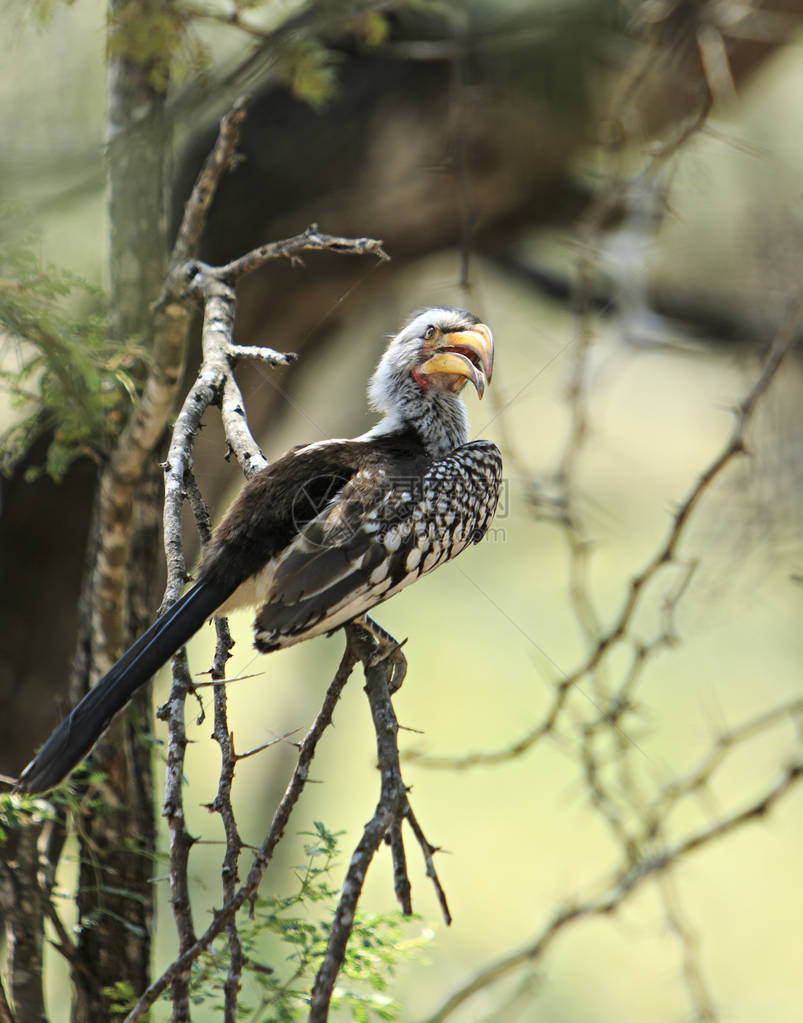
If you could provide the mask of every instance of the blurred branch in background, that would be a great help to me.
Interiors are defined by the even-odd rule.
[[[714,738],[710,754],[685,778],[660,779],[653,763],[645,773],[646,754],[629,733],[635,733],[640,714],[639,686],[648,659],[678,643],[674,616],[696,564],[679,560],[677,552],[691,517],[707,492],[736,457],[747,453],[747,434],[755,409],[803,333],[803,299],[798,300],[771,346],[756,381],[734,411],[734,428],[723,449],[704,470],[673,516],[668,535],[642,569],[627,582],[624,603],[609,625],[604,625],[590,595],[587,576],[588,544],[574,491],[574,464],[586,430],[572,429],[559,473],[561,522],[569,550],[570,595],[575,615],[590,648],[584,663],[558,681],[552,704],[541,722],[502,750],[450,758],[410,755],[425,766],[461,770],[499,764],[527,753],[535,743],[548,738],[562,739],[582,766],[589,803],[606,823],[618,847],[620,863],[607,872],[613,879],[600,882],[601,894],[582,904],[570,904],[549,921],[530,945],[489,966],[464,985],[426,1023],[440,1023],[476,993],[516,969],[537,970],[556,933],[585,918],[612,913],[645,880],[655,874],[669,926],[682,944],[691,1005],[697,1019],[718,1019],[710,1001],[690,933],[671,889],[664,881],[689,853],[727,837],[733,831],[766,815],[803,777],[803,697],[767,710]],[[711,785],[715,774],[727,757],[758,734],[792,725],[800,739],[800,754],[794,762],[777,764],[780,777],[772,780],[748,806],[726,810],[709,827],[677,839],[671,819],[678,805],[688,798],[699,798]],[[633,621],[646,590],[668,568],[677,578],[664,589],[660,630],[646,642],[633,631]],[[583,388],[571,386],[572,423],[585,422]],[[627,649],[629,663],[623,671],[609,657],[621,648]],[[583,346],[574,378],[582,377],[589,347]]]
[[[753,383],[733,409],[734,425],[722,448],[702,470],[672,516],[668,532],[636,573],[620,581],[625,594],[620,609],[610,620],[594,599],[590,577],[594,545],[585,524],[579,461],[594,428],[588,405],[600,316],[615,314],[624,343],[655,345],[680,343],[711,322],[707,313],[686,322],[678,335],[678,314],[671,300],[663,306],[676,316],[674,324],[652,312],[644,276],[650,273],[650,250],[669,204],[670,178],[688,143],[706,129],[710,111],[736,95],[725,37],[781,39],[800,22],[790,16],[727,5],[643,4],[642,14],[652,36],[623,75],[601,135],[607,175],[572,233],[579,253],[572,275],[557,276],[508,254],[497,254],[501,265],[573,304],[577,331],[561,349],[573,360],[566,395],[569,421],[567,439],[553,475],[533,478],[514,430],[504,427],[506,463],[517,471],[534,516],[557,524],[568,551],[567,597],[588,652],[578,667],[567,673],[530,637],[538,624],[513,623],[558,671],[551,704],[532,727],[502,748],[450,757],[412,752],[407,758],[431,769],[463,771],[497,766],[522,757],[543,740],[557,741],[582,771],[588,805],[610,830],[618,862],[607,865],[592,897],[579,901],[572,898],[538,929],[530,943],[498,958],[469,977],[425,1022],[440,1023],[456,1015],[478,995],[514,973],[519,975],[504,1018],[518,1017],[536,998],[536,978],[543,976],[554,937],[584,920],[616,913],[645,880],[654,880],[669,930],[680,944],[689,1006],[696,1019],[719,1020],[716,993],[707,982],[698,940],[673,883],[691,853],[723,841],[745,825],[762,821],[803,779],[803,698],[797,697],[764,709],[713,736],[709,751],[685,777],[666,777],[637,742],[647,704],[640,693],[649,659],[680,644],[675,615],[701,559],[683,556],[683,541],[706,498],[739,457],[749,457],[756,409],[803,337],[803,300],[794,274],[784,280],[786,315],[761,361]],[[749,801],[721,807],[707,826],[683,833],[676,822],[684,800],[708,802],[718,770],[753,739],[776,732],[798,737],[796,757],[779,756],[774,773],[752,786],[757,792]],[[633,148],[646,127],[636,111],[655,83],[655,70],[670,59],[689,62],[695,42],[702,73],[699,110],[634,167]],[[721,321],[729,334],[747,336],[756,356],[768,329],[750,321],[753,312],[744,303]],[[659,602],[658,629],[647,639],[635,624],[643,604]],[[521,384],[494,414],[504,420],[506,411],[534,381]]]
[[[426,1023],[440,1023],[448,1018],[466,1001],[478,992],[501,979],[515,969],[537,970],[552,941],[563,930],[577,921],[597,916],[607,917],[616,912],[632,892],[644,881],[656,875],[659,881],[658,887],[665,902],[668,925],[677,933],[684,946],[684,955],[693,1011],[697,1019],[718,1019],[718,1015],[710,1003],[693,950],[692,939],[671,898],[671,890],[667,884],[667,876],[692,852],[720,839],[749,822],[762,819],[803,776],[803,760],[785,768],[779,780],[765,791],[759,799],[706,829],[692,834],[621,871],[597,898],[577,904],[570,904],[545,925],[531,944],[488,966],[459,990],[437,1011],[426,1019]]]

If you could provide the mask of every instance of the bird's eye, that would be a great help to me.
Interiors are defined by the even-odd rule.
[[[430,324],[426,329],[423,336],[425,340],[429,341],[435,336],[436,332],[436,328]]]

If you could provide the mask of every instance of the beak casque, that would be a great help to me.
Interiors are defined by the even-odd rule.
[[[456,378],[452,390],[458,390],[467,381],[472,383],[481,399],[492,376],[494,356],[494,345],[492,332],[488,326],[482,323],[477,323],[471,329],[445,334],[433,355],[418,368],[421,374],[445,374]],[[470,354],[480,361],[478,367],[471,358]]]

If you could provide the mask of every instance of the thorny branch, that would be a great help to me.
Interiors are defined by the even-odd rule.
[[[239,879],[239,860],[243,845],[239,832],[231,800],[231,793],[237,759],[233,734],[228,728],[226,691],[224,686],[214,686],[214,737],[220,748],[221,762],[218,791],[214,801],[209,807],[210,812],[217,812],[223,822],[226,846],[221,868],[221,893],[225,905],[234,897]],[[229,969],[224,985],[224,1023],[235,1023],[238,1016],[238,996],[243,966],[243,948],[234,917],[225,924],[229,951]],[[226,620],[216,619],[217,643],[212,672],[213,680],[222,680],[225,676],[225,666],[233,643]]]
[[[297,357],[292,353],[280,353],[268,348],[238,345],[233,340],[236,299],[234,287],[239,278],[260,268],[270,261],[281,257],[297,259],[300,252],[324,250],[353,255],[372,254],[382,261],[389,259],[378,240],[365,238],[352,239],[323,234],[313,225],[299,235],[261,247],[224,267],[215,268],[193,259],[175,268],[169,278],[166,291],[159,304],[197,299],[203,303],[204,315],[202,334],[203,362],[193,387],[184,404],[180,418],[184,420],[184,429],[192,434],[197,430],[202,416],[210,404],[219,404],[226,438],[247,478],[268,464],[248,430],[242,394],[232,371],[238,360],[245,358],[257,359],[270,365],[288,365]]]
[[[409,804],[400,771],[396,723],[388,688],[400,658],[374,663],[374,641],[357,626],[349,630],[346,652],[317,719],[299,748],[298,765],[245,881],[238,887],[240,858],[243,847],[230,798],[238,756],[227,720],[226,691],[222,683],[232,641],[225,620],[216,619],[218,639],[212,674],[214,689],[214,736],[222,752],[218,793],[208,809],[222,816],[226,845],[222,868],[223,907],[200,939],[195,933],[188,884],[189,854],[195,841],[185,826],[182,791],[186,739],[184,703],[194,688],[183,650],[174,659],[173,685],[168,703],[159,711],[169,724],[165,803],[170,839],[170,895],[179,936],[179,956],[141,997],[126,1019],[138,1020],[170,985],[175,1019],[190,1019],[190,971],[192,964],[222,931],[227,934],[230,967],[224,985],[224,1019],[232,1023],[238,1017],[238,1000],[244,957],[236,922],[237,910],[254,896],[304,785],[316,745],[331,716],[342,689],[358,659],[365,663],[368,695],[375,726],[382,789],[378,806],[351,861],[325,955],[313,991],[309,1020],[324,1021],[355,918],[356,906],[368,866],[383,840],[389,835],[396,891],[404,911],[411,912],[410,888],[400,824],[405,817],[413,828],[448,923],[448,907],[433,864],[434,847],[427,842]],[[239,358],[256,358],[273,365],[287,365],[295,356],[233,342],[238,278],[281,256],[297,262],[302,251],[323,251],[388,258],[378,241],[368,238],[349,239],[322,234],[314,224],[298,236],[261,247],[219,269],[189,258],[172,269],[156,310],[168,309],[194,299],[203,302],[202,365],[177,418],[165,468],[164,540],[169,579],[162,611],[176,600],[187,578],[181,531],[181,512],[184,499],[189,499],[203,544],[211,533],[208,513],[192,472],[192,442],[210,405],[219,404],[227,441],[247,478],[267,464],[247,426],[243,400],[233,372]],[[184,252],[195,249],[219,169],[230,164],[244,107],[241,102],[222,122],[218,143],[202,171],[179,235]]]
[[[230,901],[214,914],[214,919],[201,936],[166,969],[141,996],[126,1018],[126,1023],[131,1023],[142,1018],[148,1010],[176,978],[189,971],[193,963],[225,928],[229,920],[233,919],[239,909],[256,895],[259,885],[308,778],[309,769],[322,734],[331,722],[333,713],[342,691],[358,659],[349,643],[316,718],[299,747],[298,762],[269,828],[244,881]]]
[[[255,898],[260,884],[307,780],[318,742],[329,724],[342,691],[356,664],[362,659],[366,664],[366,687],[375,721],[380,770],[382,774],[382,792],[375,812],[353,857],[343,889],[330,944],[322,965],[310,1020],[325,1020],[331,993],[354,921],[354,912],[368,865],[382,840],[395,820],[408,819],[421,846],[440,901],[448,918],[442,889],[432,866],[432,855],[436,850],[425,839],[410,807],[400,772],[395,720],[388,690],[388,681],[393,669],[387,661],[376,664],[371,661],[372,649],[357,626],[347,630],[346,650],[318,714],[306,736],[300,744],[298,762],[266,835],[255,856],[246,878],[220,910],[216,911],[213,921],[202,935],[186,948],[140,998],[126,1018],[126,1023],[139,1021],[166,989],[188,973],[193,963],[212,943],[218,935],[228,930],[240,908]],[[230,753],[223,756],[222,776],[226,777],[231,758],[237,759],[232,746]],[[227,982],[233,987],[237,978],[236,968],[232,968]],[[225,686],[215,686],[217,691],[224,692]]]
[[[388,839],[393,859],[395,890],[404,913],[411,913],[410,886],[401,831],[402,820],[408,819],[424,854],[428,875],[433,882],[447,925],[451,919],[443,890],[433,866],[432,855],[436,850],[428,843],[412,811],[401,772],[397,737],[398,725],[392,704],[390,686],[394,668],[389,658],[377,663],[372,659],[372,645],[366,642],[366,635],[358,625],[351,625],[346,628],[349,644],[354,646],[365,667],[366,688],[376,735],[378,766],[381,778],[380,796],[372,818],[368,821],[352,856],[342,888],[326,951],[313,986],[310,1006],[309,1023],[325,1023],[335,983],[344,959],[366,873],[382,841]]]
[[[353,924],[357,903],[368,868],[382,841],[394,822],[400,819],[406,795],[398,764],[397,725],[390,701],[388,685],[391,669],[387,663],[368,667],[370,650],[350,636],[350,642],[357,643],[365,664],[366,690],[375,727],[381,782],[380,798],[373,815],[364,828],[362,836],[352,856],[342,888],[330,935],[326,953],[317,974],[311,996],[309,1023],[322,1023],[326,1020],[334,986],[345,952]]]

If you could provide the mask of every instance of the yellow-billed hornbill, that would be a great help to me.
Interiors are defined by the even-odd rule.
[[[502,470],[501,454],[491,441],[468,441],[468,419],[460,392],[468,380],[482,397],[493,370],[492,332],[472,314],[457,308],[437,307],[418,311],[390,343],[368,388],[371,403],[384,417],[371,431],[353,439],[333,439],[294,448],[252,478],[245,486],[209,541],[194,585],[133,644],[57,728],[19,778],[18,790],[38,793],[56,785],[79,763],[126,701],[212,616],[249,604],[259,607],[254,624],[256,649],[269,652],[333,630],[361,615],[483,537],[496,510]]]

